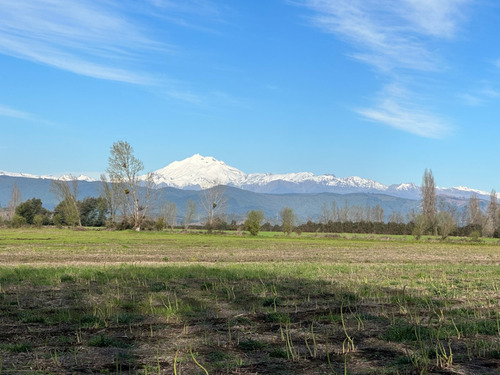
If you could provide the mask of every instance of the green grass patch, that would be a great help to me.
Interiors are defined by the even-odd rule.
[[[100,334],[89,339],[88,344],[91,347],[97,347],[102,348],[106,347],[127,348],[129,347],[129,345],[120,340],[110,337],[104,334]]]
[[[268,345],[267,344],[261,341],[251,339],[247,339],[247,340],[242,341],[238,344],[238,348],[244,351],[251,351],[260,350],[266,347]]]
[[[10,343],[8,344],[0,344],[0,349],[5,350],[9,352],[16,353],[26,353],[32,351],[32,347],[30,344],[26,343]]]
[[[173,373],[174,357],[178,374],[205,373],[194,361],[190,352],[209,373],[255,373],[308,375],[318,373],[382,374],[441,373],[453,371],[488,374],[498,365],[500,293],[500,246],[491,240],[473,244],[463,241],[442,242],[434,239],[415,241],[411,238],[346,235],[331,237],[311,234],[287,237],[280,234],[263,234],[256,237],[194,233],[150,233],[40,229],[0,230],[0,356],[0,367],[14,369],[19,373],[49,373],[74,372],[84,369],[90,373]],[[452,350],[453,367],[445,367],[443,358]]]

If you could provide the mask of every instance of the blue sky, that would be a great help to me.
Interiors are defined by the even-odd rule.
[[[0,170],[38,174],[84,173],[95,177],[106,169],[111,143],[120,140],[129,141],[149,172],[197,153],[213,156],[245,172],[288,172],[309,171],[317,174],[332,173],[339,177],[355,175],[388,184],[404,182],[420,183],[425,169],[432,168],[437,185],[445,187],[463,185],[484,190],[500,189],[500,150],[500,50],[499,46],[500,4],[492,0],[271,0],[249,1],[219,0],[102,0],[8,0],[0,2]]]

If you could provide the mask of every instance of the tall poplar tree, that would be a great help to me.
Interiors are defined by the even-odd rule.
[[[423,177],[421,189],[421,193],[422,199],[421,203],[423,216],[426,222],[427,227],[431,229],[434,235],[437,235],[437,212],[436,197],[434,177],[433,178],[432,170],[428,170],[426,169]]]

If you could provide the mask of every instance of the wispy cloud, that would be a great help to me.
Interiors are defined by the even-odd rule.
[[[424,137],[431,138],[441,138],[448,134],[451,129],[447,122],[430,112],[415,104],[415,99],[412,93],[397,85],[387,85],[379,95],[374,106],[370,108],[357,109],[357,113],[369,120],[384,124],[400,130]]]
[[[196,14],[205,16],[216,17],[220,16],[220,8],[211,1],[207,0],[186,0],[182,1],[168,0],[148,0],[153,6],[162,9],[166,9],[171,10],[176,12]]]
[[[35,118],[32,114],[25,112],[3,105],[0,104],[0,116],[13,118],[25,120],[34,120]]]
[[[500,92],[496,89],[492,88],[490,84],[488,84],[480,89],[473,90],[469,92],[464,92],[457,95],[463,102],[466,106],[477,107],[487,105],[493,101],[497,101],[500,96]]]
[[[429,46],[429,37],[440,38],[450,38],[454,36],[457,30],[457,20],[461,18],[460,5],[467,3],[469,0],[402,0],[396,5],[392,2],[380,0],[304,0],[304,4],[315,12],[311,19],[314,25],[329,33],[335,34],[352,44],[356,51],[350,54],[355,58],[385,72],[397,68],[427,71],[438,70],[442,64],[440,58],[434,54]]]
[[[446,66],[444,59],[435,52],[437,43],[443,40],[449,40],[455,37],[462,23],[465,5],[471,0],[401,0],[396,3],[383,0],[301,0],[300,4],[304,5],[314,12],[310,19],[314,26],[345,41],[351,46],[352,50],[347,52],[349,56],[375,69],[389,79],[389,82],[398,82],[400,75],[427,74],[442,71]],[[397,84],[392,84],[387,86],[377,94],[374,107],[356,110],[365,118],[423,137],[440,138],[450,132],[450,126],[422,104],[417,91],[410,91]],[[420,90],[426,89],[421,83]]]
[[[140,69],[142,57],[146,52],[166,50],[168,47],[155,41],[147,36],[139,26],[128,20],[127,16],[120,8],[119,3],[83,0],[77,1],[55,0],[17,0],[0,3],[0,53],[66,70],[74,73],[96,78],[137,84],[150,85],[155,80]]]
[[[65,129],[61,125],[44,119],[35,114],[14,108],[6,105],[0,104],[0,117],[6,117],[24,121],[36,126],[43,126],[46,128],[50,128]]]
[[[484,102],[484,98],[477,95],[475,95],[467,93],[462,93],[464,94],[459,94],[458,97],[463,101],[465,105],[473,107],[481,106]]]
[[[202,32],[215,32],[205,25],[220,21],[225,17],[222,11],[230,10],[210,0],[187,0],[183,1],[163,0],[146,0],[139,2],[123,2],[119,0],[96,1],[92,0],[17,0],[0,2],[0,53],[58,69],[93,78],[145,86],[155,86],[161,94],[173,99],[200,106],[204,104],[208,94],[196,92],[193,84],[176,79],[162,69],[160,62],[170,58],[175,59],[182,49],[164,40],[167,39],[165,23]]]

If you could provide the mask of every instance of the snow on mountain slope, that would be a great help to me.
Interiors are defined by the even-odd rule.
[[[83,175],[75,176],[74,176],[70,174],[65,174],[58,178],[52,178],[55,179],[63,181],[73,181],[75,180],[79,181],[92,182],[96,181],[96,180],[88,176]]]
[[[375,181],[358,177],[349,177],[337,178],[332,174],[318,175],[308,172],[303,172],[284,174],[258,173],[247,174],[212,157],[206,157],[196,154],[189,158],[171,163],[167,166],[152,173],[153,182],[158,186],[169,186],[183,189],[190,188],[198,188],[205,189],[219,184],[223,184],[257,192],[283,193],[306,192],[331,192],[335,191],[350,192],[386,192],[389,187]]]
[[[459,198],[468,198],[474,195],[481,199],[489,199],[490,193],[483,191],[462,186],[446,188],[441,188],[437,187],[436,190],[438,195],[440,194],[454,197]],[[497,198],[499,195],[497,192]]]
[[[404,183],[387,186],[376,181],[355,176],[339,178],[332,174],[316,175],[309,172],[301,172],[284,174],[258,173],[247,174],[212,157],[205,157],[197,154],[181,161],[176,161],[163,168],[153,172],[153,182],[160,187],[168,186],[183,189],[204,189],[220,184],[231,186],[259,193],[272,193],[276,194],[293,193],[321,193],[325,192],[342,193],[380,193],[410,199],[420,199],[420,187],[413,183]],[[454,187],[452,188],[436,188],[436,194],[468,199],[473,193],[481,199],[488,199],[489,193],[465,187]]]
[[[0,176],[17,177],[23,178],[42,179],[68,181],[76,180],[80,181],[93,182],[96,180],[88,176],[80,175],[77,177],[70,174],[66,174],[58,177],[51,175],[36,175],[25,173],[15,173],[0,171]]]
[[[332,174],[316,175],[309,172],[303,172],[283,174],[261,173],[247,174],[214,158],[196,154],[181,161],[176,161],[152,173],[153,183],[158,187],[172,187],[182,189],[206,189],[219,184],[231,186],[259,193],[283,194],[288,193],[323,193],[327,192],[344,194],[351,193],[379,193],[409,199],[420,200],[420,187],[413,183],[405,183],[387,186],[376,181],[355,176],[339,178]],[[489,193],[482,191],[462,186],[448,188],[436,188],[437,195],[445,195],[450,197],[467,199],[473,195],[485,200],[489,199]],[[38,176],[30,174],[4,172],[0,171],[0,176],[5,176],[69,181],[74,180],[92,182],[96,180],[83,175],[78,176],[66,175],[59,177],[48,175]],[[147,179],[145,174],[141,179]],[[500,194],[496,195],[500,198]]]
[[[228,166],[224,162],[219,161],[212,157],[206,157],[196,154],[181,161],[176,161],[163,168],[152,173],[153,181],[157,186],[167,186],[179,188],[197,188],[205,189],[219,184],[226,185],[234,185],[245,179],[246,174],[236,168]]]

